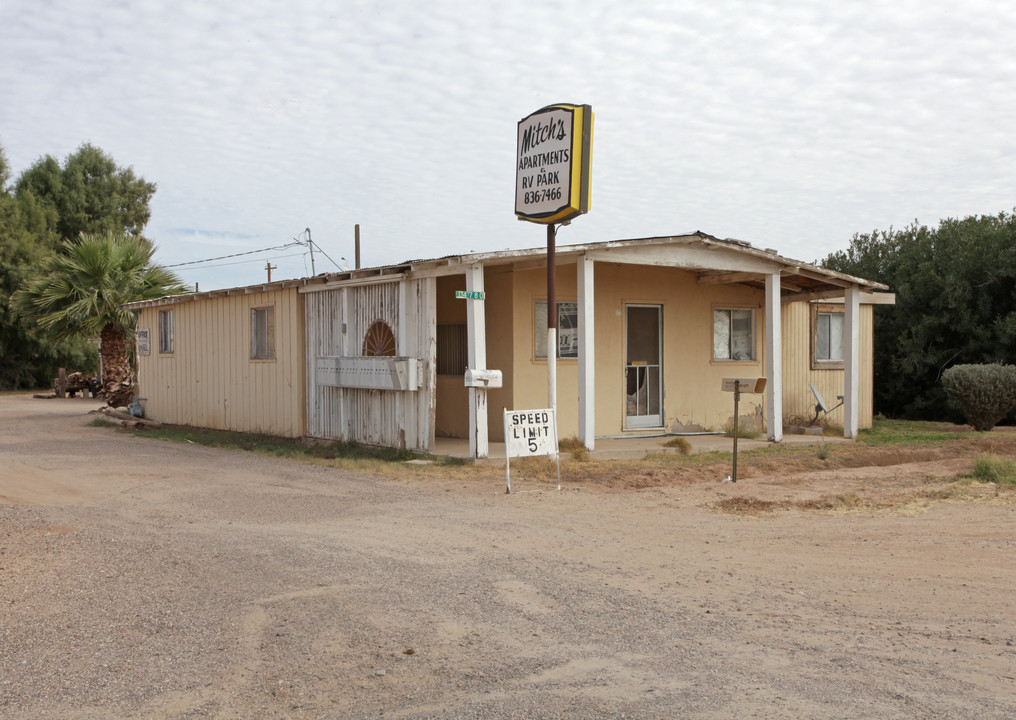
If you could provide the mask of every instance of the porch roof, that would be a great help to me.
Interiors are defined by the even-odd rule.
[[[842,296],[845,288],[856,286],[867,292],[889,290],[886,285],[781,256],[776,250],[755,248],[748,242],[732,239],[720,239],[699,231],[685,234],[560,246],[556,247],[557,263],[561,265],[573,263],[584,257],[600,262],[676,267],[695,272],[701,285],[740,283],[764,288],[766,276],[779,272],[784,303]],[[129,303],[121,307],[134,310],[224,296],[294,288],[304,292],[353,284],[369,284],[398,278],[460,274],[467,265],[514,265],[519,268],[538,267],[546,265],[546,247],[525,249],[451,255],[430,259],[411,260],[396,264],[321,274],[310,277],[185,294]]]

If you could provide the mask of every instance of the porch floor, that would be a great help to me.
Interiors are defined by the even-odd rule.
[[[640,458],[650,454],[679,453],[677,449],[664,447],[664,443],[677,436],[664,436],[635,435],[624,438],[596,438],[595,448],[590,454],[591,459],[609,459]],[[696,454],[715,451],[728,452],[732,450],[732,438],[722,435],[683,435],[691,447],[691,453]],[[435,441],[433,455],[469,459],[469,439],[438,437]],[[847,443],[852,442],[844,437],[785,434],[781,445],[810,445]],[[505,444],[500,442],[489,442],[489,457],[477,462],[503,463],[505,458]],[[737,441],[739,452],[774,445],[766,440],[752,440],[741,438]]]

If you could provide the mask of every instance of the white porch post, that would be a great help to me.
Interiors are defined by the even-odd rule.
[[[488,457],[487,389],[472,387],[468,389],[469,399],[469,423],[470,457],[475,459]],[[466,299],[467,307],[468,367],[472,369],[486,369],[486,358],[485,321],[483,301]],[[472,292],[483,292],[483,265],[475,264],[468,267],[466,271],[466,290]]]
[[[583,256],[577,263],[578,320],[578,438],[588,450],[595,450],[595,341],[594,298],[594,261]]]
[[[843,327],[844,381],[844,438],[856,438],[859,430],[860,368],[860,287],[855,285],[846,289],[844,302],[845,308]]]
[[[765,319],[766,327],[765,334],[766,370],[767,380],[765,417],[768,430],[768,440],[775,442],[782,442],[783,434],[782,382],[782,366],[781,287],[780,272],[767,274],[765,284]]]

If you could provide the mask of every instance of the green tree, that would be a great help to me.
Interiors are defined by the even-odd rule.
[[[44,337],[32,321],[15,313],[8,302],[16,289],[40,273],[48,256],[61,250],[61,239],[76,240],[84,233],[140,236],[150,216],[149,203],[156,186],[135,175],[132,169],[119,167],[111,157],[87,142],[62,163],[47,155],[38,160],[12,183],[9,162],[0,146],[0,389],[48,386],[60,367],[89,372],[97,372],[98,360],[95,350],[81,338],[73,337],[58,343]]]
[[[57,341],[75,337],[100,337],[103,365],[103,394],[112,405],[120,405],[129,401],[134,380],[128,345],[134,334],[134,315],[120,306],[125,303],[181,293],[188,290],[174,273],[152,263],[155,246],[144,237],[107,234],[83,235],[75,242],[66,240],[60,251],[47,258],[42,274],[26,282],[14,298],[14,304],[25,317],[35,321],[46,336]]]
[[[896,293],[896,306],[875,306],[875,409],[887,415],[919,419],[959,419],[955,409],[949,405],[941,384],[942,372],[955,364],[1016,363],[1016,216],[1003,212],[996,216],[972,216],[961,220],[945,219],[936,229],[914,224],[903,229],[855,235],[848,249],[829,256],[823,263],[825,267],[885,283]]]
[[[83,233],[97,234],[110,233],[132,236],[141,235],[150,218],[149,204],[157,186],[136,175],[131,167],[121,168],[109,154],[86,142],[64,160],[63,166],[49,154],[39,159],[20,176],[15,186],[15,195],[26,204],[33,204],[37,213],[44,219],[47,236],[55,240],[76,239]]]
[[[61,365],[89,372],[97,368],[97,355],[82,341],[71,340],[56,344],[44,340],[38,336],[31,324],[23,322],[9,305],[10,298],[25,279],[31,276],[47,253],[44,243],[39,242],[40,230],[44,225],[37,206],[26,207],[13,196],[9,189],[10,171],[4,150],[0,147],[0,389],[13,389],[48,385]]]

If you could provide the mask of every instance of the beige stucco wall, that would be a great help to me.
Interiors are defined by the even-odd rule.
[[[663,412],[665,429],[719,429],[733,417],[732,396],[719,390],[723,376],[763,376],[764,319],[762,310],[763,292],[743,285],[698,285],[696,273],[672,268],[606,263],[595,263],[595,290],[596,436],[617,435],[624,433],[625,411],[624,365],[626,304],[662,305],[663,309]],[[546,406],[546,361],[534,359],[534,303],[546,299],[544,268],[521,271],[515,274],[515,391],[512,398],[516,408]],[[756,361],[747,362],[713,361],[712,356],[712,310],[717,307],[756,309]],[[558,398],[559,434],[564,437],[577,434],[577,360],[558,360]],[[558,301],[577,300],[576,266],[567,264],[558,268]],[[761,403],[761,396],[742,405],[742,413],[750,411],[750,403]]]
[[[440,437],[468,437],[469,426],[468,419],[468,395],[461,375],[437,375],[437,389],[435,419],[435,434]],[[455,300],[455,291],[466,289],[465,275],[454,275],[437,278],[436,321],[438,325],[449,323],[466,323],[466,300]]]
[[[595,432],[597,436],[626,435],[624,371],[625,335],[625,307],[630,304],[660,305],[663,309],[663,431],[721,430],[733,417],[733,396],[719,389],[724,376],[765,376],[764,291],[739,284],[700,284],[695,272],[672,268],[600,262],[594,265],[596,395]],[[484,301],[487,341],[487,367],[503,371],[505,388],[488,392],[488,424],[490,441],[503,441],[502,409],[547,408],[547,360],[535,358],[535,302],[546,300],[546,271],[544,266],[512,271],[506,268],[487,269],[484,280],[488,298]],[[811,332],[809,303],[789,303],[782,306],[783,398],[784,419],[811,415],[815,403],[808,384],[814,382],[831,406],[843,391],[843,370],[811,370]],[[712,358],[713,310],[717,308],[746,308],[755,309],[755,362],[717,361]],[[437,434],[468,437],[468,395],[459,376],[438,376]],[[557,363],[559,431],[561,438],[578,434],[578,360],[560,358]],[[861,306],[861,388],[860,427],[870,427],[872,415],[872,307]],[[438,322],[466,322],[465,301],[454,299],[455,289],[465,289],[464,275],[438,279]],[[557,300],[578,301],[575,264],[558,265]],[[743,395],[740,415],[763,417],[764,395]],[[842,408],[828,416],[831,423],[842,424]]]
[[[487,295],[485,302],[485,323],[487,339],[487,368],[502,370],[503,388],[488,390],[488,435],[491,442],[504,442],[504,408],[512,409],[515,381],[514,369],[512,360],[516,345],[517,329],[514,324],[504,322],[504,318],[511,318],[514,304],[514,274],[509,267],[502,266],[485,272],[484,282]]]
[[[151,329],[151,355],[138,357],[140,395],[146,398],[146,416],[160,422],[247,432],[258,432],[291,437],[304,435],[306,426],[305,400],[304,329],[302,298],[294,288],[268,292],[233,295],[140,310],[138,327]],[[275,359],[250,360],[250,309],[274,305]],[[174,353],[159,353],[159,310],[172,309],[174,314]]]

